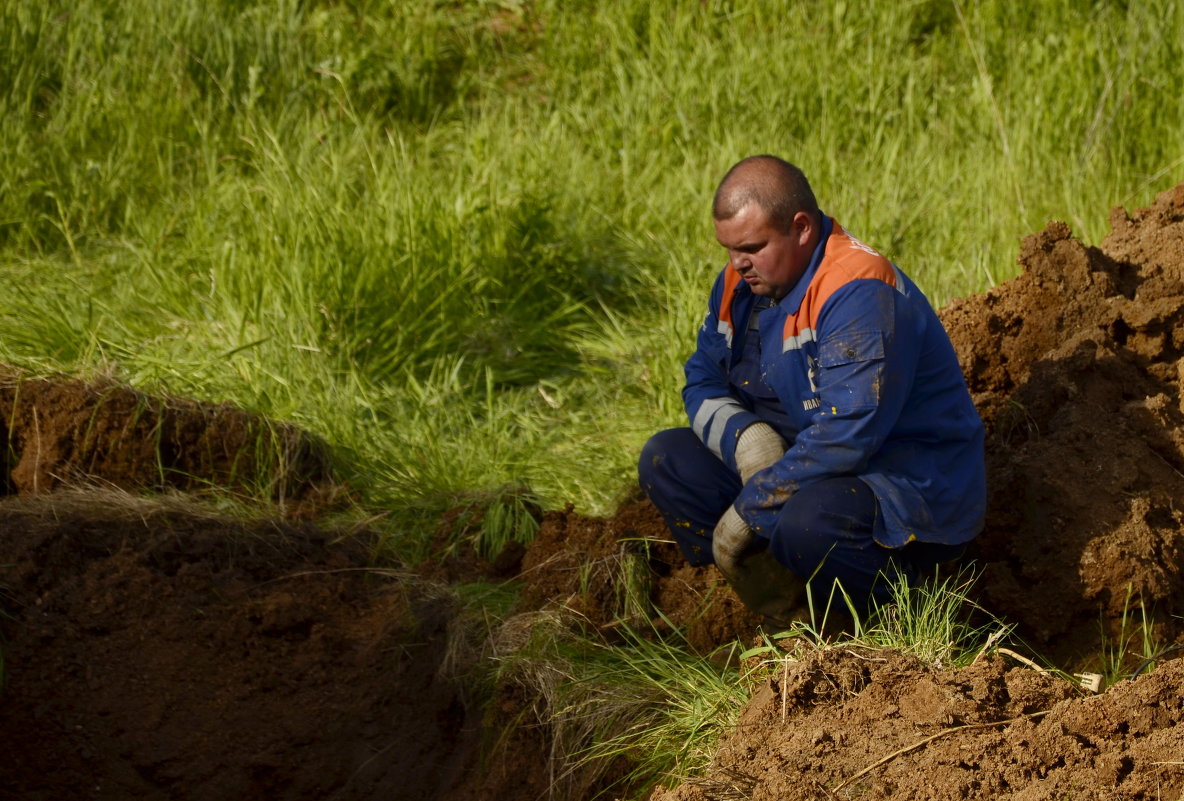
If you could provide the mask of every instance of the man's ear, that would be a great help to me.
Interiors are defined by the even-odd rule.
[[[816,216],[804,211],[798,211],[794,216],[792,225],[792,229],[795,236],[800,247],[806,247],[810,245],[819,227],[819,223]]]

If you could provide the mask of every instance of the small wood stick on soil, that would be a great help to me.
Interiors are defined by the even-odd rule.
[[[838,791],[899,756],[915,751],[938,739],[958,731],[987,728],[1006,725],[1026,719],[1034,719],[1047,714],[1047,710],[1032,713],[1009,719],[985,723],[969,724],[949,728],[928,737],[914,744],[899,750],[888,755],[841,782],[833,788],[834,792]]]

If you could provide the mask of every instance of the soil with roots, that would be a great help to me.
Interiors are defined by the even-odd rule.
[[[346,493],[332,478],[323,442],[232,408],[150,398],[112,384],[28,378],[11,371],[0,383],[0,426],[7,442],[0,485],[0,642],[5,682],[0,701],[0,799],[509,799],[625,797],[630,756],[576,770],[562,760],[549,698],[508,671],[491,680],[531,638],[573,628],[611,648],[639,632],[665,632],[696,658],[735,663],[725,646],[757,644],[758,625],[711,568],[690,568],[680,559],[653,507],[634,496],[611,518],[587,517],[570,508],[542,513],[536,541],[487,561],[461,547],[417,567],[377,559],[377,534],[337,528],[320,513]],[[1056,221],[1023,241],[1018,278],[941,310],[988,432],[989,504],[986,529],[966,557],[977,573],[972,599],[1015,629],[1001,649],[961,668],[935,667],[910,656],[853,646],[819,649],[802,644],[751,672],[751,698],[702,771],[677,781],[665,776],[651,799],[1179,799],[1184,798],[1184,695],[1184,572],[1184,404],[1184,184],[1141,211],[1113,211],[1110,234],[1096,247],[1084,245]],[[211,484],[271,499],[269,518],[224,515],[200,495]],[[507,583],[519,588],[515,606],[500,624],[482,617],[470,594]],[[1063,674],[1037,669],[1029,660],[1075,672],[1106,671],[1114,683],[1097,695]],[[455,533],[462,515],[439,523]]]

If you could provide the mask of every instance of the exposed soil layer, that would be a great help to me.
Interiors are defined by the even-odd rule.
[[[457,684],[440,678],[455,612],[450,594],[397,572],[366,569],[369,555],[357,542],[304,524],[244,523],[202,513],[190,503],[145,501],[108,492],[0,500],[0,594],[6,686],[0,701],[0,799],[434,799],[457,776],[466,731],[466,711]]]
[[[548,608],[609,644],[626,631],[682,631],[689,649],[705,656],[734,641],[752,642],[757,622],[711,569],[686,566],[649,503],[632,500],[607,520],[564,510],[543,514],[537,540],[488,562],[463,552],[416,570],[372,567],[372,541],[294,518],[313,513],[331,479],[323,446],[300,432],[227,407],[151,399],[118,386],[10,377],[0,382],[0,426],[8,444],[0,502],[0,630],[7,682],[0,700],[0,798],[538,799],[555,789],[544,703],[511,684],[498,685],[488,708],[475,707],[478,671],[512,639],[503,630],[488,642],[449,583],[515,580],[522,588],[515,626]],[[1184,497],[1184,184],[1137,213],[1114,212],[1111,233],[1097,248],[1084,246],[1059,222],[1024,240],[1019,277],[986,293],[953,303],[942,312],[988,430],[990,501],[986,530],[970,554],[983,573],[976,586],[981,605],[1017,627],[1025,648],[1063,667],[1094,670],[1105,637],[1119,645],[1124,611],[1141,637],[1144,611],[1161,646],[1184,638],[1184,554],[1177,498]],[[936,671],[908,657],[849,649],[802,653],[758,685],[738,727],[727,735],[706,775],[655,794],[655,799],[1046,798],[1178,799],[1184,796],[1184,648],[1095,697],[1054,676],[993,657],[958,671]],[[117,491],[70,491],[79,482],[134,489],[186,490],[221,484],[277,499],[286,519],[247,523],[218,516],[181,494],[145,501]],[[606,786],[586,783],[560,797],[584,799]]]
[[[283,504],[310,496],[332,484],[325,444],[294,426],[271,421],[229,405],[204,404],[185,399],[158,399],[109,381],[85,382],[74,379],[30,378],[10,369],[0,372],[0,432],[8,446],[3,454],[0,490],[26,495],[48,492],[60,486],[96,481],[123,489],[167,488],[193,490],[212,486],[266,495]]]

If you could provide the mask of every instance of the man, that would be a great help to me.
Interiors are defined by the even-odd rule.
[[[736,163],[719,184],[713,203],[714,232],[730,258],[715,282],[695,351],[687,362],[683,397],[691,427],[660,431],[644,446],[639,463],[639,480],[692,565],[715,563],[745,603],[774,623],[787,624],[800,602],[805,581],[813,581],[815,599],[829,599],[837,583],[859,608],[888,599],[890,583],[914,581],[941,562],[957,557],[982,528],[985,505],[984,432],[948,337],[924,295],[893,263],[846,232],[835,220],[821,213],[807,179],[797,167],[774,156],[755,156]]]

